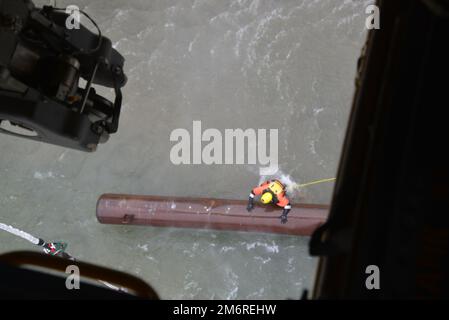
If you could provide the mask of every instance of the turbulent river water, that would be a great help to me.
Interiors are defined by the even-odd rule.
[[[366,38],[365,7],[373,1],[351,0],[117,0],[81,1],[57,1],[58,6],[77,5],[97,21],[103,32],[126,58],[125,70],[130,80],[124,90],[124,103],[119,131],[95,153],[89,154],[2,135],[0,139],[0,221],[49,240],[62,240],[69,243],[68,251],[79,259],[129,272],[152,284],[163,298],[200,299],[275,299],[298,298],[304,288],[311,288],[317,260],[309,257],[307,248],[308,238],[257,234],[99,225],[94,216],[97,197],[105,192],[246,199],[251,188],[260,182],[259,166],[254,164],[228,165],[174,165],[170,160],[170,151],[173,145],[169,138],[173,129],[184,128],[191,131],[193,120],[201,121],[204,128],[227,129],[279,129],[279,177],[290,184],[335,177],[353,95],[357,59]],[[330,203],[333,183],[310,186],[292,194],[293,200],[311,203]],[[3,232],[0,236],[0,252],[23,249],[38,250],[24,240]]]

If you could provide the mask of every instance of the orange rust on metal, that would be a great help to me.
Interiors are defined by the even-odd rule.
[[[262,232],[308,236],[319,226],[324,223],[327,218],[329,206],[312,204],[293,204],[286,224],[281,224],[279,218],[283,209],[275,206],[264,206],[256,204],[253,211],[249,213],[246,209],[247,202],[240,200],[229,200],[205,198],[192,198],[112,194],[104,194],[98,199],[96,213],[99,223],[110,224],[148,225],[152,226],[165,227],[195,228],[225,230]]]

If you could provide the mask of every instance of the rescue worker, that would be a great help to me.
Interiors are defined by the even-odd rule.
[[[286,187],[278,180],[270,180],[263,183],[259,186],[254,188],[251,192],[249,196],[249,200],[247,208],[249,213],[254,207],[254,200],[255,196],[261,195],[261,202],[264,204],[268,204],[272,203],[278,206],[283,208],[282,215],[278,217],[281,219],[281,223],[284,224],[288,221],[287,216],[291,208],[290,202],[286,195]]]
[[[47,254],[49,255],[61,257],[67,259],[74,260],[70,255],[65,252],[66,247],[67,249],[67,244],[63,242],[50,242],[48,243],[41,239],[39,239],[39,241],[38,245],[44,248],[43,251]]]

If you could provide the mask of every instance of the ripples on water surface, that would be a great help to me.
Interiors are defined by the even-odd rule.
[[[126,71],[130,80],[124,91],[124,104],[119,132],[93,155],[0,136],[0,152],[0,208],[3,221],[47,239],[59,239],[69,242],[69,252],[81,259],[131,272],[153,284],[163,298],[197,298],[214,299],[299,297],[304,287],[311,287],[316,261],[307,256],[307,238],[268,235],[99,225],[94,216],[96,198],[106,192],[233,198],[246,198],[250,190],[260,179],[257,166],[174,166],[169,162],[170,132],[176,128],[191,128],[193,120],[200,120],[207,128],[279,128],[280,175],[285,179],[298,183],[335,176],[352,97],[356,62],[365,38],[365,6],[373,1],[346,0],[262,1],[181,0],[173,1],[120,0],[78,1],[58,1],[58,5],[77,4],[99,22],[104,34],[112,39],[115,47],[126,57]],[[329,203],[333,184],[308,187],[296,200],[319,203]],[[26,242],[1,233],[0,252],[31,248]]]

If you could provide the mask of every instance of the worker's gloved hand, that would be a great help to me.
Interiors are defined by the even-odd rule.
[[[287,220],[287,216],[286,214],[282,214],[282,215],[278,217],[281,219],[281,223],[283,224],[287,223],[288,219]]]
[[[250,212],[252,211],[254,207],[254,203],[253,198],[249,198],[248,204],[247,207],[247,211]]]

